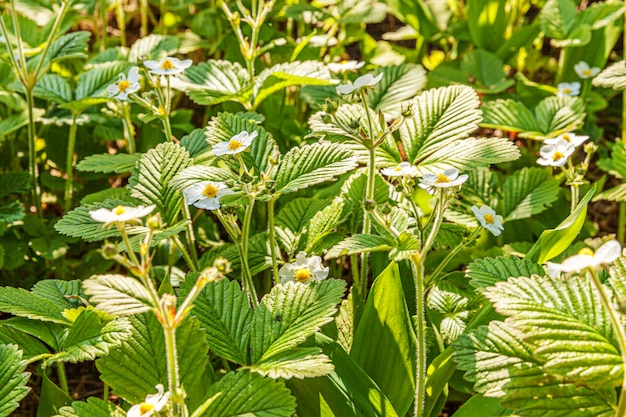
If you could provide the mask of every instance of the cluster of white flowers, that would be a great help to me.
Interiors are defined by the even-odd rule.
[[[294,281],[302,283],[306,283],[312,281],[319,281],[327,278],[329,272],[329,268],[323,266],[321,258],[318,256],[306,257],[306,252],[300,251],[296,257],[296,261],[293,263],[289,263],[282,266],[279,271],[280,283],[283,284],[290,281]]]
[[[139,67],[135,66],[129,70],[128,76],[123,73],[120,74],[117,82],[108,86],[107,91],[110,97],[113,97],[121,101],[127,100],[129,95],[136,92],[140,89],[139,78]],[[182,60],[170,57],[166,57],[157,61],[153,60],[144,61],[144,66],[148,69],[150,73],[161,76],[170,75],[178,75],[193,64],[191,59]]]
[[[555,138],[545,140],[545,145],[540,148],[540,157],[537,161],[538,164],[545,166],[562,167],[567,163],[569,157],[573,154],[576,149],[576,147],[585,142],[589,137],[568,132],[560,135]]]
[[[557,89],[557,95],[561,97],[566,96],[578,96],[581,91],[581,83],[577,81],[572,82],[562,82],[558,84]],[[600,68],[596,67],[590,67],[589,64],[583,61],[579,61],[574,67],[574,70],[581,79],[590,79],[596,76],[600,72]]]

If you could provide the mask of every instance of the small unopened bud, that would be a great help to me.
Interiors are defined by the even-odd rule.
[[[161,221],[160,214],[155,214],[157,215],[151,216],[147,219],[147,227],[152,230],[157,230],[161,228]]]
[[[229,179],[224,182],[224,184],[229,188],[233,188],[235,185],[235,181],[231,179]]]
[[[269,158],[269,160],[270,164],[274,165],[278,165],[279,164],[281,159],[281,155],[280,152],[274,152],[276,153],[271,154]]]
[[[140,255],[145,256],[147,255],[148,251],[148,245],[144,242],[143,241],[140,245],[139,250]]]
[[[348,125],[351,129],[355,130],[359,128],[360,128],[360,122],[359,120],[351,119],[348,124]]]
[[[227,274],[231,272],[232,271],[231,264],[229,260],[223,257],[219,257],[214,260],[214,262],[213,266],[222,274]]]
[[[402,117],[407,118],[409,118],[413,116],[413,108],[412,103],[409,103],[407,107],[402,106],[401,109],[401,113]]]
[[[265,182],[265,188],[270,191],[274,190],[276,182],[273,180],[268,180],[266,181]]]
[[[113,259],[118,253],[117,246],[114,244],[108,242],[103,245],[102,250],[102,256],[106,259]]]
[[[592,154],[596,152],[598,148],[598,146],[593,142],[589,142],[584,145],[584,151],[588,154]]]
[[[255,178],[255,177],[246,172],[244,172],[241,176],[240,178],[243,183],[251,183]]]
[[[375,210],[376,206],[376,202],[373,200],[366,199],[364,202],[364,209],[369,212]]]
[[[388,215],[391,214],[392,210],[392,206],[388,203],[384,203],[380,208],[380,212],[384,215]]]

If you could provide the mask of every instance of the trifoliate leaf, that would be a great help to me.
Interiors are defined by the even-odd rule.
[[[475,288],[480,290],[494,285],[498,282],[502,282],[507,280],[511,277],[529,277],[535,275],[545,275],[544,269],[541,266],[526,259],[522,259],[512,256],[501,256],[496,258],[489,258],[479,259],[469,264],[467,268],[466,275],[470,280],[470,284]]]
[[[6,345],[2,344],[0,347],[0,416],[9,416],[19,405],[19,401],[27,395],[30,390],[26,385],[31,375],[25,372],[27,364],[26,360],[22,360],[22,352],[18,349],[16,345]]]
[[[151,307],[155,307],[148,290],[137,279],[121,275],[96,275],[84,281],[83,286],[85,290],[85,294],[89,296],[89,301],[96,306],[97,309],[104,311],[112,315],[130,315],[139,314],[150,310]]]
[[[507,178],[503,188],[503,209],[502,214],[506,222],[507,221],[527,218],[545,211],[558,198],[559,182],[551,176],[548,170],[540,168],[523,168]]]

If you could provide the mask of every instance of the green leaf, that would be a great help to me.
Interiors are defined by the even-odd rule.
[[[573,212],[562,222],[554,229],[550,229],[544,230],[537,241],[526,254],[526,259],[537,263],[542,264],[559,255],[569,247],[583,227],[586,217],[587,209],[587,205],[595,193],[595,187],[592,187],[580,201]]]
[[[505,39],[509,28],[507,20],[511,19],[506,15],[509,13],[507,4],[497,0],[468,0],[466,6],[466,16],[468,29],[472,40],[478,47],[492,52],[496,50]]]
[[[224,279],[217,282],[212,282],[206,285],[194,303],[192,313],[198,320],[202,328],[206,329],[206,335],[210,348],[214,353],[227,360],[244,366],[248,361],[248,343],[250,335],[252,311],[249,305],[246,293],[242,290],[237,282]],[[187,280],[181,284],[180,298],[185,298],[195,285],[195,281]]]
[[[44,360],[45,366],[59,361],[75,363],[88,360],[93,360],[97,357],[107,355],[111,349],[116,347],[130,336],[130,326],[127,318],[121,318],[111,319],[111,317],[90,308],[81,307],[78,311],[78,316],[73,323],[68,332],[63,342],[62,350],[54,355]]]
[[[529,277],[533,275],[544,275],[545,271],[541,266],[526,259],[521,259],[510,255],[508,256],[502,256],[495,258],[489,258],[479,259],[469,264],[466,271],[466,275],[470,280],[470,284],[475,288],[480,290],[494,285],[499,282],[505,281],[511,277]]]
[[[592,201],[594,202],[602,200],[621,202],[626,201],[626,184],[620,184],[615,187],[604,191],[595,196]]]
[[[164,55],[171,55],[177,52],[180,42],[176,37],[170,36],[164,36],[155,34],[151,34],[135,41],[128,52],[128,61],[134,64],[139,64],[148,59],[153,60],[159,59]]]
[[[500,405],[500,399],[486,397],[480,394],[476,394],[463,403],[462,407],[451,416],[454,417],[496,417],[501,416],[506,417],[510,417],[513,411]]]
[[[506,75],[503,69],[504,63],[495,55],[487,51],[481,49],[477,49],[464,56],[460,69],[467,73],[474,78],[479,92],[490,93],[502,92],[507,88],[514,84],[514,80],[506,78]]]
[[[345,239],[331,248],[325,255],[325,259],[337,258],[344,255],[348,255],[381,251],[389,251],[394,247],[386,239],[377,235],[361,234],[357,234]]]
[[[594,86],[599,87],[609,88],[620,91],[626,89],[626,59],[612,64],[599,73],[592,81]]]
[[[126,73],[130,66],[127,62],[113,61],[95,65],[78,76],[75,93],[76,100],[81,100],[86,98],[101,97],[109,97],[105,90],[108,86],[117,82],[121,73]]]
[[[55,74],[45,74],[37,83],[33,91],[33,96],[58,103],[65,103],[70,101],[73,99],[72,90],[67,79]]]
[[[567,96],[561,97],[554,96],[543,99],[532,112],[522,103],[510,99],[504,100],[500,99],[484,103],[482,107],[484,121],[479,125],[488,128],[500,129],[511,132],[519,132],[520,137],[542,140],[548,138],[556,136],[564,132],[575,130],[582,126],[585,116],[585,106],[581,99]]]
[[[0,287],[0,311],[13,314],[14,316],[24,317],[36,320],[48,321],[63,324],[71,324],[62,314],[57,304],[42,296],[33,293],[21,288],[5,287]]]
[[[130,194],[127,188],[108,188],[97,192],[85,195],[80,201],[80,205],[92,205],[97,203],[101,203],[107,200],[120,200],[118,201],[130,200]]]
[[[96,360],[97,369],[101,372],[101,379],[113,389],[117,395],[132,403],[138,403],[144,401],[147,394],[154,393],[156,384],[168,385],[168,376],[164,334],[162,327],[153,314],[147,313],[142,315],[130,317],[131,329],[131,336],[117,348],[110,351],[108,356]],[[203,332],[195,319],[186,319],[176,331],[177,353],[181,383],[188,393],[198,384],[208,362],[207,352],[208,346]]]
[[[508,221],[527,218],[545,211],[558,197],[559,185],[559,181],[553,178],[548,170],[541,168],[536,168],[523,168],[507,178],[503,188],[503,210],[502,214],[505,220]]]
[[[133,171],[137,162],[140,158],[142,154],[133,154],[133,155],[119,153],[121,154],[96,154],[88,156],[79,162],[76,167],[80,171],[89,172],[112,173],[125,173]]]
[[[251,133],[255,131],[259,134],[253,141],[249,149],[243,153],[243,158],[246,166],[254,168],[254,171],[257,175],[262,172],[269,173],[269,158],[279,150],[271,134],[261,127],[258,121],[248,113],[239,113],[235,114],[227,113],[219,113],[217,117],[213,117],[209,123],[205,132],[208,141],[211,146],[215,145],[216,143],[229,141],[231,137],[245,131]],[[232,166],[238,173],[238,167],[232,158],[228,158],[224,161]]]
[[[624,12],[624,5],[618,3],[603,2],[599,3],[595,3],[591,4],[580,12],[579,18],[579,22],[591,25],[591,30],[596,30],[605,27],[623,16]]]
[[[42,372],[41,379],[42,377],[41,391],[37,413],[37,417],[46,417],[55,415],[57,410],[64,406],[68,405],[72,402],[72,398],[53,382],[49,378],[46,372]]]
[[[22,358],[22,352],[18,349],[16,345],[3,345],[0,345],[0,416],[4,417],[10,415],[19,405],[19,401],[27,395],[30,390],[27,384],[31,374],[25,372],[27,364]]]
[[[255,81],[253,97],[255,107],[272,94],[290,86],[305,85],[327,86],[336,83],[331,78],[330,74],[326,65],[318,61],[307,61],[303,62],[295,61],[296,62],[281,63],[265,69],[256,77]]]
[[[111,402],[107,402],[95,397],[90,397],[85,401],[87,402],[77,401],[72,402],[71,406],[67,406],[60,409],[58,414],[53,417],[126,417],[126,412]]]
[[[44,280],[36,283],[32,289],[32,293],[36,295],[41,296],[54,303],[59,309],[61,311],[68,309],[76,308],[82,306],[82,302],[80,298],[82,294],[81,289],[81,281],[79,280],[66,281],[58,280]]]
[[[416,98],[413,105],[415,115],[404,123],[399,131],[402,144],[406,153],[406,157],[408,161],[419,166],[419,162],[449,144],[461,139],[467,138],[472,132],[476,130],[481,119],[481,114],[478,108],[480,101],[475,91],[468,86],[451,86],[428,90]]]
[[[14,201],[14,202],[0,206],[0,222],[4,222],[9,224],[22,219],[25,216],[23,204],[18,201]]]
[[[245,105],[250,100],[252,93],[252,87],[248,84],[249,78],[246,69],[236,62],[216,60],[209,60],[196,65],[194,65],[185,71],[181,78],[183,87],[187,89],[187,93],[192,100],[197,104],[209,106],[229,101],[234,101]]]
[[[282,381],[275,381],[250,372],[242,371],[238,372],[231,372],[227,374],[209,389],[206,398],[210,398],[221,392],[202,415],[213,417],[233,417],[246,415],[262,417],[290,417],[295,413],[296,402]]]
[[[26,361],[40,355],[50,353],[48,348],[38,339],[22,331],[13,328],[6,324],[0,325],[0,344],[13,344],[17,345],[19,350],[22,351],[22,356]]]
[[[384,74],[382,79],[376,86],[375,91],[369,92],[367,96],[369,107],[376,111],[381,111],[388,115],[395,118],[400,116],[401,109],[401,105],[418,94],[426,86],[426,73],[423,67],[419,65],[407,63],[402,65],[382,67],[373,75]]]
[[[0,121],[0,142],[6,136],[24,127],[28,124],[28,113],[25,109],[23,112],[7,117],[3,117]],[[45,114],[45,110],[34,108],[33,111],[33,116],[35,120],[39,119],[41,117]]]
[[[336,180],[338,176],[354,169],[357,165],[357,160],[350,151],[337,144],[329,143],[317,143],[293,148],[286,154],[280,164],[276,178],[276,192],[282,194],[294,192],[326,181]]]
[[[315,338],[317,345],[321,347],[324,354],[331,358],[335,368],[334,372],[324,377],[301,379],[292,379],[286,382],[298,400],[298,416],[303,417],[397,417],[394,407],[376,384],[354,361],[341,347],[338,343],[321,334],[317,334]]]
[[[549,0],[542,9],[539,15],[539,19],[542,29],[548,37],[556,39],[565,39],[571,31],[575,28],[577,21],[576,3],[571,0]]]
[[[466,371],[466,378],[476,382],[475,389],[487,397],[503,398],[502,405],[514,410],[518,414],[533,417],[543,417],[556,414],[571,417],[595,416],[604,417],[612,417],[615,413],[615,392],[612,388],[596,391],[572,382],[567,382],[546,374],[534,360],[531,346],[524,341],[524,334],[510,325],[494,320],[488,326],[483,326],[461,337],[455,346],[456,352],[454,357],[460,369]]]
[[[0,198],[4,197],[11,194],[22,194],[27,192],[30,188],[29,180],[29,176],[27,172],[7,172],[5,173],[0,173]]]
[[[162,215],[165,223],[174,224],[183,202],[182,191],[169,185],[170,180],[177,174],[193,162],[186,150],[177,144],[167,142],[160,144],[142,155],[137,165],[137,170],[129,180],[130,195],[148,205],[154,204]]]
[[[373,379],[393,405],[398,415],[405,415],[412,403],[415,390],[415,358],[416,340],[411,319],[405,300],[400,274],[397,263],[392,262],[375,280],[368,297],[366,305],[354,338],[350,355],[361,368]]]
[[[507,323],[523,332],[523,340],[532,346],[532,357],[539,362],[546,373],[559,376],[565,381],[597,390],[602,390],[608,387],[621,385],[623,377],[623,364],[616,340],[607,311],[602,306],[600,297],[589,279],[571,278],[566,282],[556,278],[522,277],[510,279],[482,292],[494,305],[495,311],[508,317]]]
[[[154,306],[149,292],[137,279],[121,275],[96,275],[84,281],[83,286],[85,290],[85,294],[90,296],[89,301],[99,309],[113,315],[130,315],[139,314],[148,311]]]
[[[345,208],[343,200],[339,199],[334,201],[329,205],[314,215],[309,224],[306,251],[310,252],[313,247],[324,238],[332,233],[339,224],[344,221],[346,216],[349,214]]]
[[[252,371],[274,379],[309,378],[324,376],[332,372],[334,368],[332,363],[326,355],[320,354],[320,348],[312,347],[314,348],[297,348],[280,352],[270,357],[261,360],[253,365],[246,367]]]
[[[222,168],[202,165],[194,165],[180,171],[170,182],[170,186],[183,190],[199,182],[206,181],[210,181],[223,182],[229,180],[235,181],[239,179],[237,175],[230,171]]]
[[[88,50],[88,44],[92,33],[85,31],[76,31],[61,36],[51,44],[44,59],[44,63],[39,75],[46,72],[46,68],[52,63],[74,58],[86,58],[87,56],[85,52]],[[34,70],[38,63],[42,58],[41,54],[28,61],[28,68],[34,71]]]
[[[304,284],[293,282],[274,286],[268,295],[264,296],[258,308],[254,309],[251,333],[252,363],[256,364],[297,346],[303,342],[325,324],[332,321],[338,305],[345,290],[345,282],[340,280],[328,279],[317,283]],[[276,320],[277,316],[281,316],[280,320]]]

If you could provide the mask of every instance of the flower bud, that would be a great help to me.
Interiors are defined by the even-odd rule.
[[[364,202],[364,209],[369,212],[375,210],[376,206],[376,202],[373,200],[366,199]]]
[[[160,214],[155,214],[157,215],[151,216],[147,219],[147,227],[151,230],[157,230],[161,228],[161,221]]]
[[[140,245],[139,250],[140,255],[142,256],[146,256],[148,253],[148,245],[144,242],[143,241]]]
[[[276,181],[272,180],[268,180],[266,181],[265,182],[265,188],[270,191],[274,190]]]
[[[222,274],[226,274],[232,271],[231,264],[229,260],[223,257],[219,257],[214,260],[214,262],[213,266]]]
[[[380,207],[380,211],[383,215],[387,215],[391,214],[392,210],[392,206],[387,202]]]
[[[229,188],[233,188],[235,185],[235,181],[231,179],[227,179],[229,180],[224,181],[224,184]]]
[[[114,244],[107,242],[103,245],[102,250],[102,256],[106,259],[114,259],[115,257],[118,253],[117,246]]]
[[[253,180],[254,182],[255,177],[246,172],[244,172],[241,176],[240,178],[243,183],[251,183]]]

